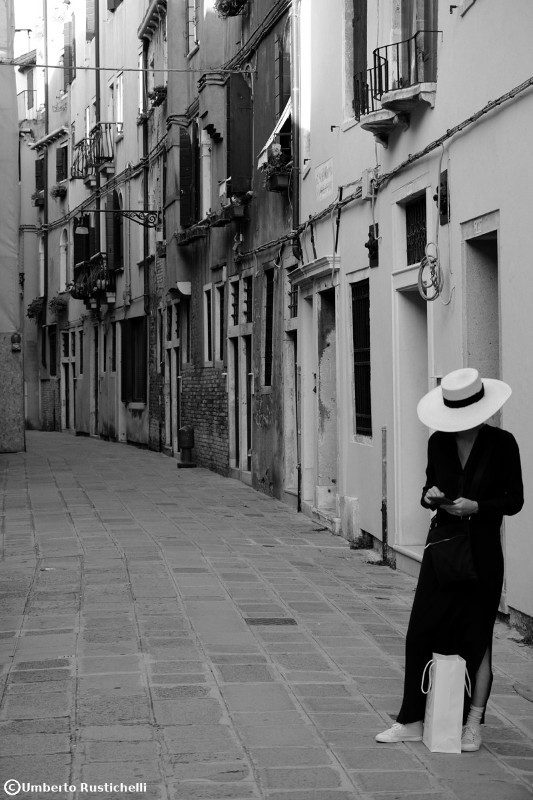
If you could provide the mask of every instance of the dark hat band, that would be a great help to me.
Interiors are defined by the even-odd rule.
[[[460,408],[469,406],[477,402],[483,398],[485,392],[483,383],[480,391],[473,395],[467,398],[460,400],[448,400],[443,395],[443,401],[444,405],[450,408]]]

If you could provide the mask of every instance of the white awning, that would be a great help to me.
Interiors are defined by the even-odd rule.
[[[262,165],[266,163],[268,159],[268,149],[278,135],[291,114],[292,108],[291,100],[289,99],[272,133],[258,156],[257,168],[261,169]]]

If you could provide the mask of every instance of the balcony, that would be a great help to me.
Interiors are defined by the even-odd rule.
[[[383,141],[396,126],[408,127],[408,114],[424,102],[433,108],[436,89],[437,59],[437,38],[439,31],[427,30],[419,30],[409,39],[377,48],[373,55],[374,64],[372,68],[354,75],[354,110],[356,118],[361,120],[361,128],[370,131]]]
[[[75,265],[74,270],[74,281],[68,286],[71,297],[82,300],[88,308],[97,308],[101,303],[114,304],[116,299],[116,277],[115,272],[107,268],[106,253],[97,253],[88,260]]]
[[[87,181],[94,179],[95,167],[95,162],[93,154],[92,138],[84,138],[75,145],[72,158],[71,177],[76,179],[78,178]]]

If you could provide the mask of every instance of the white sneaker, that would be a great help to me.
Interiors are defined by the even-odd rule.
[[[392,743],[410,741],[422,741],[423,723],[420,721],[404,725],[400,723],[395,723],[388,729],[376,735],[375,740],[382,743]]]
[[[464,725],[462,730],[461,749],[462,752],[474,752],[479,750],[482,743],[482,739],[479,728],[467,724]]]

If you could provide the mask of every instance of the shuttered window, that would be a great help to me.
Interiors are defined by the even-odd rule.
[[[38,158],[35,162],[35,190],[38,192],[44,190],[44,158]]]
[[[283,37],[276,36],[274,44],[275,50],[275,108],[276,120],[280,117],[287,104],[291,97],[290,55],[290,36],[288,31]]]
[[[68,145],[57,147],[56,152],[56,182],[60,182],[67,179],[68,175]]]
[[[270,269],[265,272],[265,307],[264,362],[264,386],[272,386],[273,337],[274,309],[274,270]]]
[[[95,35],[95,0],[86,0],[86,41],[92,41]]]
[[[48,327],[49,353],[49,374],[53,377],[57,376],[57,325],[52,325]]]
[[[72,19],[64,24],[64,69],[63,73],[64,77],[64,90],[67,91],[68,87],[72,82],[76,76],[75,63],[75,43],[74,26],[75,22],[73,15]]]
[[[252,148],[252,113],[251,90],[243,74],[230,74],[227,85],[227,175],[231,177],[231,192],[235,194],[245,193],[251,189],[252,163],[253,159]]]
[[[121,321],[121,360],[122,364],[121,385],[121,399],[123,403],[134,402],[146,402],[147,396],[147,350],[146,317],[137,317]]]
[[[200,195],[200,162],[198,140],[198,126],[194,122],[189,129],[180,128],[180,147],[179,152],[180,176],[180,223],[182,227],[188,227],[199,219]]]
[[[123,245],[123,216],[120,212],[120,201],[116,191],[107,198],[105,219],[106,229],[106,251],[108,268],[112,270],[120,270],[124,268]]]
[[[372,436],[371,393],[370,376],[371,372],[370,351],[370,313],[369,280],[364,280],[352,285],[352,315],[353,337],[355,409],[356,434],[368,436]]]

